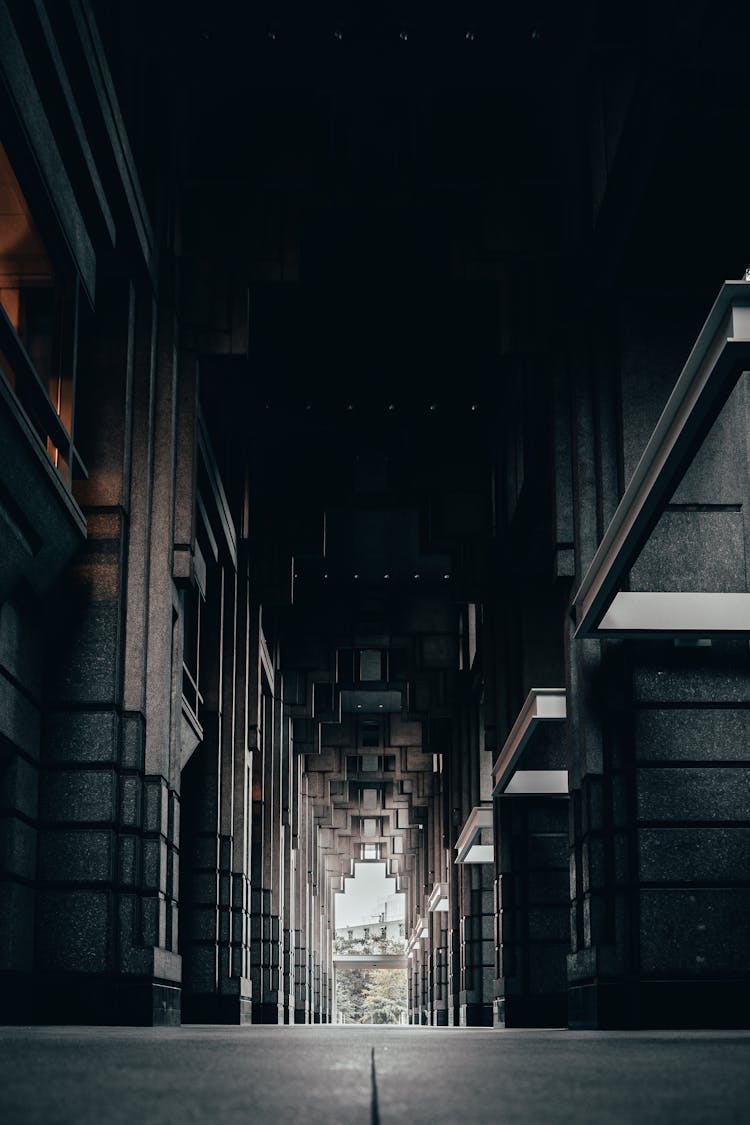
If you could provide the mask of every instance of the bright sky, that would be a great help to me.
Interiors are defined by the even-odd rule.
[[[363,863],[355,865],[355,878],[348,878],[345,882],[345,893],[338,893],[335,897],[335,926],[339,927],[352,924],[365,918],[375,911],[378,903],[396,891],[395,879],[385,877],[385,863]]]

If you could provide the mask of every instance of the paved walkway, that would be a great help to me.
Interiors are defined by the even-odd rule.
[[[5,1125],[222,1125],[306,1122],[376,1125],[642,1125],[745,1125],[750,1119],[750,1032],[647,1033],[256,1026],[247,1028],[185,1027],[178,1029],[0,1028],[0,1121]]]

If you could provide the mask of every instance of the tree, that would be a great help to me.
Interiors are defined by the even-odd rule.
[[[361,1023],[364,1011],[365,991],[369,980],[370,970],[354,968],[343,969],[339,967],[337,971],[337,989],[336,1002],[338,1011],[343,1017],[345,1022]]]
[[[359,1022],[378,1024],[397,1024],[401,1022],[402,1013],[407,1009],[407,989],[406,972],[402,969],[378,969],[367,971],[368,980],[365,984],[362,1015]]]

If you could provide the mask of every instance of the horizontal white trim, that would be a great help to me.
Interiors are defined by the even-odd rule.
[[[454,862],[464,864],[490,864],[494,862],[494,844],[487,845],[483,844],[473,844]]]
[[[504,791],[503,796],[536,796],[555,795],[568,796],[568,770],[518,770],[513,776]]]
[[[717,634],[740,634],[750,631],[750,593],[664,592],[621,592],[616,594],[609,608],[602,618],[598,631],[600,635],[631,635],[648,636],[690,633],[706,636]]]

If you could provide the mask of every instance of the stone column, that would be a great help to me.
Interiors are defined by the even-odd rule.
[[[616,642],[570,641],[572,766],[574,793],[571,838],[574,876],[573,949],[568,968],[571,1025],[580,1027],[745,1025],[749,984],[746,953],[750,912],[745,865],[741,857],[749,828],[746,709],[750,700],[747,643],[732,640],[694,643],[671,639]],[[632,590],[746,590],[747,392],[741,381],[656,526],[629,578]],[[696,330],[681,303],[640,298],[621,309],[619,369],[624,477],[627,481],[686,356]],[[595,487],[582,470],[592,446],[600,448],[612,471],[617,449],[601,440],[613,427],[601,421],[602,386],[582,386],[577,401],[577,548],[582,568],[590,558],[601,528],[590,534],[586,522]]]
[[[568,803],[565,798],[505,797],[499,799],[496,820],[500,833],[501,874],[498,885],[501,938],[501,969],[494,1021],[500,1026],[521,1027],[565,1026],[567,1022],[567,993],[566,958],[569,942]]]

